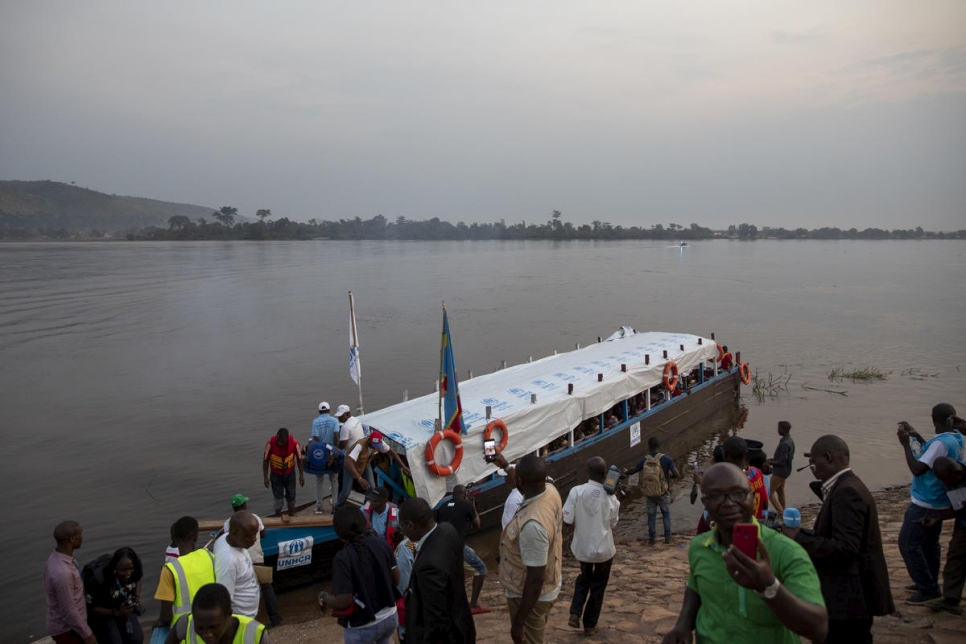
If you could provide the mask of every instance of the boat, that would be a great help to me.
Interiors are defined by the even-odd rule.
[[[359,416],[364,426],[382,433],[385,442],[409,464],[416,495],[436,506],[443,503],[456,484],[466,485],[474,497],[484,529],[499,526],[508,487],[498,468],[484,457],[484,439],[490,424],[504,424],[507,432],[493,431],[508,462],[532,453],[545,455],[548,471],[563,498],[574,485],[586,482],[586,459],[601,455],[609,464],[630,468],[646,455],[648,438],[658,435],[664,452],[686,451],[695,439],[691,434],[718,412],[736,413],[740,384],[749,371],[736,353],[736,367],[729,371],[718,370],[721,349],[713,339],[682,333],[640,332],[625,327],[595,344],[507,368],[459,383],[465,434],[456,438],[461,456],[452,475],[438,476],[427,462],[427,447],[439,428],[439,394],[430,394]],[[276,586],[297,585],[329,573],[330,558],[341,546],[332,529],[330,515],[295,516],[284,523],[280,517],[263,517],[268,536],[261,540],[267,564],[276,566]],[[452,464],[457,451],[453,441],[436,439],[438,445],[430,453],[433,464]],[[376,468],[377,484],[386,485],[394,496],[408,496],[405,487],[386,470]],[[281,565],[304,553],[307,545],[312,557],[303,565]]]

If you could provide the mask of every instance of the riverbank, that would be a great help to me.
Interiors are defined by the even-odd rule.
[[[673,626],[678,614],[688,573],[687,544],[691,535],[675,534],[670,545],[647,546],[644,540],[623,538],[619,544],[597,634],[591,637],[567,626],[569,600],[579,568],[565,544],[562,595],[551,613],[547,634],[549,643],[615,643],[627,641],[656,642]],[[904,589],[910,582],[896,544],[908,497],[907,487],[900,487],[875,492],[892,587],[897,606],[897,614],[877,618],[873,630],[876,641],[888,644],[950,644],[963,641],[966,619],[903,603],[908,594]],[[310,599],[325,585],[319,584],[305,591],[280,595],[282,610],[290,622],[272,631],[273,641],[281,644],[296,643],[336,644],[342,642],[342,630],[331,617],[321,617]],[[509,642],[509,620],[497,574],[489,574],[480,601],[492,611],[476,616],[477,641],[483,643]],[[817,504],[802,509],[806,524],[811,524],[818,509]],[[947,521],[942,538],[944,553],[952,527]]]

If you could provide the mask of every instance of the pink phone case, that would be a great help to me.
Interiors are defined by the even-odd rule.
[[[755,524],[735,524],[733,528],[733,543],[738,550],[753,560],[757,560],[757,542],[758,532]]]

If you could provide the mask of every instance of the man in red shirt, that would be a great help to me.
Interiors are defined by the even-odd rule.
[[[748,447],[745,439],[738,436],[730,436],[723,444],[724,460],[735,465],[744,471],[749,480],[754,496],[755,503],[754,508],[754,515],[756,519],[763,519],[767,505],[767,495],[762,472],[757,468],[749,466],[747,462]]]
[[[281,428],[266,444],[263,455],[263,466],[264,484],[266,488],[271,487],[274,499],[274,509],[276,514],[282,515],[283,500],[287,502],[289,516],[295,515],[296,480],[295,471],[297,466],[299,486],[304,487],[304,473],[301,446],[295,438],[290,436],[287,428]]]

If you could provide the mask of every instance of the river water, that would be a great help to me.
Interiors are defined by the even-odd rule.
[[[749,411],[741,435],[766,440],[766,451],[774,450],[776,421],[789,419],[798,448],[797,467],[816,436],[836,432],[851,444],[854,468],[872,488],[909,481],[895,437],[895,423],[904,418],[925,433],[932,404],[947,400],[966,412],[966,244],[956,241],[718,241],[696,242],[683,251],[658,242],[323,242],[241,243],[12,243],[0,245],[0,417],[10,475],[3,499],[6,521],[0,542],[6,561],[0,573],[0,641],[24,641],[44,635],[42,571],[55,523],[71,517],[85,526],[85,544],[76,557],[82,563],[127,544],[143,555],[146,573],[143,596],[153,595],[169,525],[180,515],[227,516],[230,496],[244,491],[256,512],[270,513],[271,494],[261,486],[261,449],[278,427],[287,426],[304,440],[320,400],[355,405],[359,396],[348,374],[348,296],[356,295],[366,408],[374,409],[432,391],[439,369],[440,301],[446,300],[459,373],[481,373],[592,342],[622,326],[717,336],[764,377],[789,376],[787,389],[759,402],[745,386],[742,401]],[[831,383],[826,374],[835,367],[882,369],[885,381]],[[790,504],[809,501],[807,470],[788,480]],[[697,508],[675,503],[675,531],[690,529]],[[149,599],[147,620],[157,615],[156,603]],[[813,389],[845,390],[845,396]]]

